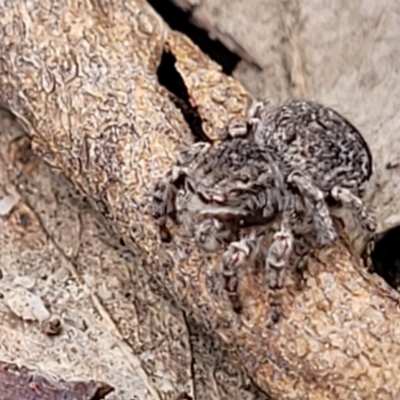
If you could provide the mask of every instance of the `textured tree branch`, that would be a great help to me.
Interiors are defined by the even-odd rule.
[[[220,338],[259,386],[276,398],[310,399],[395,398],[400,395],[398,368],[400,364],[400,324],[399,299],[396,293],[362,269],[358,258],[351,254],[343,241],[324,251],[317,251],[310,261],[305,282],[301,290],[291,283],[282,295],[284,317],[272,328],[267,327],[268,310],[267,297],[260,274],[246,273],[241,284],[240,293],[247,298],[241,318],[231,311],[230,304],[214,291],[215,276],[220,264],[220,254],[210,255],[202,253],[174,229],[174,240],[168,245],[161,243],[154,222],[146,213],[149,192],[160,176],[174,161],[178,144],[192,140],[182,117],[157,81],[156,71],[163,49],[168,48],[177,59],[176,67],[187,85],[192,105],[197,107],[204,123],[204,131],[211,137],[217,136],[229,116],[242,113],[248,96],[237,82],[222,75],[219,69],[187,39],[169,30],[144,1],[99,1],[53,3],[49,0],[34,0],[28,3],[0,0],[0,102],[17,116],[33,140],[36,151],[52,165],[64,173],[99,209],[113,228],[143,260],[151,272],[198,323],[206,327]]]

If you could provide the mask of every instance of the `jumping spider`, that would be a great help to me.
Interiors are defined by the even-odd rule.
[[[180,152],[177,163],[156,188],[153,197],[153,215],[164,229],[168,217],[174,219],[187,234],[195,238],[197,245],[207,251],[214,251],[225,243],[229,244],[223,256],[224,274],[227,278],[237,275],[243,265],[252,260],[260,254],[265,254],[268,286],[272,288],[281,288],[284,283],[285,267],[294,247],[293,229],[300,223],[299,214],[303,213],[303,221],[313,221],[318,244],[324,246],[333,242],[338,236],[330,214],[330,207],[340,203],[351,210],[366,231],[372,234],[375,230],[375,219],[368,213],[361,199],[365,185],[372,173],[372,160],[369,148],[359,132],[345,119],[333,110],[311,101],[291,100],[276,108],[269,107],[263,102],[253,102],[244,121],[233,121],[227,128],[226,138],[220,142],[210,143],[197,143]],[[260,248],[262,234],[266,232],[267,224],[280,215],[282,222],[269,249]],[[244,228],[261,224],[261,234],[243,234]]]
[[[283,281],[283,267],[291,253],[293,238],[290,225],[294,222],[294,209],[295,201],[293,196],[286,186],[273,155],[263,150],[255,143],[245,138],[234,138],[214,143],[197,143],[179,153],[177,163],[164,180],[157,185],[153,198],[153,215],[158,221],[161,227],[165,227],[166,219],[169,215],[180,225],[185,233],[195,238],[197,245],[207,251],[215,251],[226,242],[230,244],[223,255],[224,276],[228,278],[235,276],[248,261],[256,257],[262,250],[260,244],[263,234],[262,228],[257,234],[246,235],[242,232],[246,227],[256,225],[265,225],[279,214],[283,216],[280,230],[274,236],[274,240],[266,256],[267,279],[270,287],[281,286]]]
[[[372,158],[368,145],[360,133],[353,125],[337,112],[316,102],[301,100],[290,100],[279,107],[269,107],[266,102],[254,101],[250,107],[245,121],[232,121],[229,131],[231,137],[245,137],[257,143],[265,152],[274,154],[286,184],[299,193],[303,198],[306,206],[313,218],[319,244],[323,246],[332,243],[338,236],[330,216],[329,207],[340,204],[348,208],[359,221],[364,231],[372,238],[376,228],[375,218],[368,212],[361,199],[364,193],[366,184],[372,175]]]

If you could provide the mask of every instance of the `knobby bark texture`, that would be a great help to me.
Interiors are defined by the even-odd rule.
[[[242,315],[235,314],[230,304],[217,289],[221,253],[205,254],[195,247],[191,239],[182,237],[178,229],[173,228],[173,239],[170,244],[161,243],[158,230],[147,211],[152,188],[164,171],[174,163],[178,146],[193,140],[188,126],[166,90],[157,82],[157,70],[163,51],[170,51],[176,58],[176,66],[187,87],[192,106],[196,107],[202,119],[204,132],[212,139],[217,138],[229,118],[243,113],[249,96],[237,82],[227,77],[185,37],[170,30],[145,1],[69,1],[54,3],[49,0],[18,2],[0,0],[0,103],[16,115],[32,139],[35,150],[51,165],[62,172],[88,197],[114,230],[144,262],[151,273],[196,322],[221,339],[234,358],[242,364],[260,388],[276,399],[400,399],[398,368],[400,364],[400,323],[399,296],[378,278],[370,275],[362,268],[359,258],[349,250],[344,239],[328,249],[316,250],[310,260],[301,288],[291,279],[281,296],[283,316],[276,325],[269,324],[268,296],[262,272],[246,270],[240,285],[240,295],[245,300]]]
[[[241,367],[228,357],[216,336],[206,335],[193,324],[154,280],[134,254],[99,220],[99,216],[63,175],[51,170],[32,150],[29,139],[10,113],[0,110],[0,318],[0,360],[27,367],[33,372],[53,381],[104,381],[116,389],[107,400],[175,400],[183,393],[196,400],[220,400],[227,399],[264,400],[268,399],[252,383]],[[12,395],[8,398],[26,400],[23,396]]]

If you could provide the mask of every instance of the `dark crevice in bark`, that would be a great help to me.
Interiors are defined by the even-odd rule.
[[[192,106],[190,102],[190,97],[188,91],[182,78],[175,66],[176,59],[173,54],[172,54],[164,50],[157,72],[159,83],[172,93],[172,99],[175,104],[181,111],[193,134],[197,141],[210,141],[202,127],[202,120],[195,107]]]
[[[374,251],[372,253],[372,260],[375,272],[381,276],[388,284],[398,291],[400,291],[400,225],[387,231],[379,235],[376,242]]]
[[[149,2],[156,11],[168,24],[173,29],[183,33],[187,36],[206,54],[213,60],[219,64],[225,74],[231,75],[234,70],[241,59],[239,56],[227,48],[221,41],[211,39],[208,31],[195,25],[191,19],[192,12],[183,10],[168,0],[149,0]]]

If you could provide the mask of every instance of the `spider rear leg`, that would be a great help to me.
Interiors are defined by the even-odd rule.
[[[176,194],[176,189],[171,182],[167,180],[163,180],[157,184],[154,190],[152,198],[152,216],[156,219],[157,223],[160,227],[165,227],[167,218],[169,214],[173,212],[175,208],[174,202]]]
[[[324,193],[319,188],[315,186],[309,178],[299,171],[293,171],[287,178],[288,183],[295,185],[299,191],[305,198],[306,205],[312,209],[314,224],[317,231],[317,238],[318,242],[322,247],[330,244],[337,239],[338,235],[334,227],[332,219],[330,215],[329,209],[325,201]]]
[[[227,133],[230,138],[247,137],[251,131],[254,126],[258,125],[261,121],[261,112],[265,107],[267,103],[260,101],[256,100],[252,100],[247,112],[245,119],[232,119],[228,125]]]
[[[370,213],[368,211],[361,199],[353,194],[349,189],[338,186],[335,186],[331,191],[332,197],[350,210],[360,223],[362,227],[367,233],[366,244],[361,256],[368,271],[373,269],[371,257],[371,254],[374,248],[375,244],[376,221],[374,216]]]
[[[344,206],[350,210],[357,218],[360,222],[363,228],[373,235],[376,230],[376,221],[373,215],[369,213],[367,209],[360,198],[354,195],[349,189],[338,186],[336,186],[331,190],[331,194],[334,199],[338,201]]]
[[[246,116],[246,120],[248,124],[253,125],[259,123],[261,118],[261,113],[267,104],[265,102],[257,100],[253,100],[250,105],[247,112]]]
[[[228,137],[233,138],[242,137],[246,137],[248,133],[248,127],[246,121],[238,119],[235,118],[230,121],[228,125],[227,130]]]

